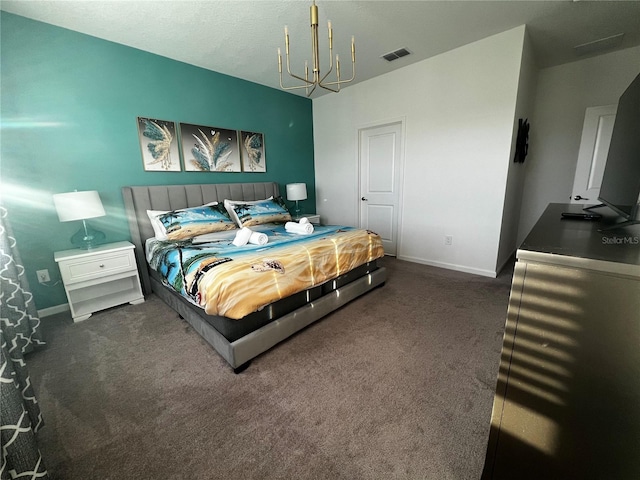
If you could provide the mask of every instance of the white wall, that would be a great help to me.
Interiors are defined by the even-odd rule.
[[[514,116],[513,132],[504,205],[503,217],[496,271],[500,271],[510,259],[519,245],[517,238],[525,175],[525,164],[514,162],[515,148],[519,123],[519,119],[526,119],[531,123],[535,93],[535,84],[538,69],[535,63],[532,46],[528,34],[525,34],[525,40],[522,54],[515,115]],[[525,163],[529,161],[527,156]]]
[[[518,234],[518,243],[522,242],[548,204],[554,202],[569,203],[578,155],[585,112],[587,107],[616,104],[621,94],[640,71],[640,46],[623,50],[555,67],[541,69],[538,73],[536,97],[531,125],[529,155],[525,163],[526,174]]]
[[[398,258],[491,276],[495,275],[512,141],[516,100],[525,32],[522,26],[347,88],[337,95],[326,95],[313,101],[317,211],[327,223],[358,225],[358,128],[400,119],[405,119],[404,176],[401,189],[402,209]],[[444,246],[444,235],[453,235],[453,246]]]

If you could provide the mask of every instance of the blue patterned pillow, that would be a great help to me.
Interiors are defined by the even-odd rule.
[[[256,201],[235,201],[225,200],[224,205],[231,218],[236,222],[239,227],[248,227],[268,223],[284,223],[291,220],[291,215],[281,197],[271,197],[267,199]]]
[[[237,228],[235,223],[229,216],[224,206],[214,201],[213,203],[201,206],[167,212],[157,216],[157,220],[162,224],[166,231],[167,240],[182,240],[192,238],[196,236],[220,231],[229,230]]]

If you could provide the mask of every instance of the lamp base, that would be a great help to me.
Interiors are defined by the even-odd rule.
[[[83,222],[83,227],[75,234],[71,238],[71,242],[76,248],[88,250],[94,248],[103,243],[106,237],[104,233],[93,228],[84,221]]]

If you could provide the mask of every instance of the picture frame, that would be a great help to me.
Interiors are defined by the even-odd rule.
[[[242,168],[244,172],[257,172],[262,173],[266,172],[266,162],[264,136],[262,133],[246,131],[240,131],[240,145],[242,160]]]
[[[185,171],[212,172],[242,172],[237,131],[224,128],[184,123],[180,123],[180,134],[184,166]]]
[[[144,171],[178,172],[181,171],[181,166],[176,125],[174,121],[163,120],[146,117],[137,117],[138,136],[141,150]]]

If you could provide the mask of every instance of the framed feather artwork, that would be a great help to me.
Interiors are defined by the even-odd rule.
[[[185,171],[220,172],[241,172],[241,165],[237,131],[216,127],[180,123],[180,134]]]
[[[181,171],[180,157],[175,122],[163,120],[141,117],[137,118],[139,140],[141,148],[144,170],[147,171]]]
[[[265,154],[264,135],[260,133],[241,131],[240,133],[242,157],[242,166],[244,172],[266,172],[266,161]]]

